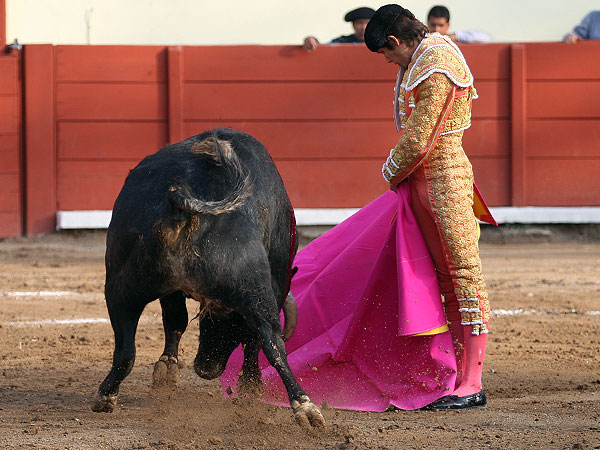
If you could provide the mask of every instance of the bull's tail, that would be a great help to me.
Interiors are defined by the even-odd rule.
[[[175,208],[194,214],[203,214],[218,215],[233,211],[243,204],[250,194],[252,185],[249,175],[244,169],[237,155],[234,151],[229,141],[219,140],[216,136],[212,136],[192,145],[191,151],[196,154],[202,154],[210,156],[213,160],[216,166],[221,166],[223,170],[228,172],[232,187],[228,195],[220,200],[202,200],[195,197],[188,186],[172,186],[168,195],[169,200]]]

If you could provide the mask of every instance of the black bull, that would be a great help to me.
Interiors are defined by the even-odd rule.
[[[241,343],[244,349],[244,360],[238,386],[240,393],[256,393],[261,391],[261,374],[257,363],[260,348],[283,379],[296,419],[303,425],[324,425],[323,416],[296,381],[289,367],[282,337],[279,314],[289,290],[291,264],[297,248],[293,210],[279,174],[265,147],[253,137],[235,130],[216,129],[164,148],[143,160],[130,172],[116,201],[107,234],[105,297],[115,339],[112,368],[99,388],[99,396],[93,410],[110,412],[115,408],[120,384],[132,369],[135,357],[135,333],[141,313],[149,302],[160,299],[165,337],[164,352],[154,367],[153,384],[176,384],[179,341],[188,324],[186,298],[193,298],[201,303],[199,349],[193,364],[199,377],[213,379],[221,375],[233,350]]]

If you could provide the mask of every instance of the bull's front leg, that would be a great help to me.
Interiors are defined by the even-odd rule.
[[[286,388],[296,421],[304,428],[309,428],[310,426],[321,427],[325,425],[325,420],[319,409],[310,399],[297,382],[289,366],[283,340],[281,336],[279,322],[273,326],[266,323],[259,326],[259,331],[263,341],[262,349],[269,362],[278,372]]]
[[[262,397],[264,390],[262,384],[262,375],[258,363],[258,358],[260,347],[260,340],[255,337],[247,339],[243,344],[244,359],[237,385],[237,392],[242,395],[247,395],[258,398]]]

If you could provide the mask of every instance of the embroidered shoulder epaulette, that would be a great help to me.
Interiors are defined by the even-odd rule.
[[[434,73],[444,73],[455,84],[459,87],[464,88],[472,86],[474,79],[460,50],[448,37],[440,35],[436,33],[425,38],[415,53],[416,58],[408,69],[408,75],[406,85],[406,90],[411,91],[424,80]]]

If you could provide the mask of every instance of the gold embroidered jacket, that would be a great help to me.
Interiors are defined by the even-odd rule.
[[[423,39],[416,50],[406,71],[400,72],[395,94],[395,116],[398,128],[406,130],[383,166],[382,171],[385,179],[394,185],[406,178],[428,155],[435,147],[440,136],[459,132],[469,127],[471,122],[471,100],[477,96],[473,84],[473,77],[462,55],[454,43],[448,38],[435,33]]]

